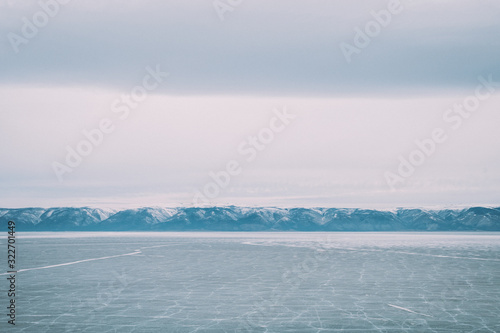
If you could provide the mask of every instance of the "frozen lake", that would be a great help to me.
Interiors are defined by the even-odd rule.
[[[9,326],[4,313],[0,324],[1,332],[170,332],[457,332],[500,332],[500,233],[192,233],[87,233],[18,233],[17,248],[17,314],[16,327]],[[2,273],[0,306],[6,314],[8,283]],[[2,250],[2,267],[6,267],[6,238],[2,237],[0,246]]]

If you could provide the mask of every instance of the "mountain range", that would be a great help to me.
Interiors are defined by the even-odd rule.
[[[85,207],[35,208],[20,208],[14,209],[0,208],[0,224],[5,225],[11,220],[16,222],[16,231],[500,231],[500,207],[473,207],[462,209],[440,209],[434,210],[401,208],[388,211],[381,210],[342,208],[286,208],[225,206],[201,208],[189,207],[170,208],[152,207],[118,210]]]

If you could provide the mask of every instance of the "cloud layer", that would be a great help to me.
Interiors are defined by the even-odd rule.
[[[4,36],[0,56],[0,79],[4,84],[29,83],[48,85],[80,85],[126,87],[140,76],[145,66],[159,64],[171,73],[170,84],[164,87],[164,92],[196,94],[214,93],[327,95],[353,93],[402,92],[428,91],[474,85],[477,74],[500,76],[497,60],[500,55],[499,22],[500,7],[496,1],[400,1],[400,13],[391,17],[389,21],[361,52],[352,56],[352,62],[348,65],[340,47],[341,42],[353,44],[357,27],[364,31],[368,23],[374,20],[373,12],[378,13],[387,9],[391,1],[274,1],[243,1],[231,11],[224,12],[224,21],[220,20],[211,1],[127,1],[72,1],[61,6],[56,15],[26,44],[19,45],[19,54],[14,52],[7,37],[10,32],[22,35],[23,17],[31,21],[41,8],[37,1],[3,1],[0,17],[0,35]]]

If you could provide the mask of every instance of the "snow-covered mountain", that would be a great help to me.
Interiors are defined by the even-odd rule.
[[[28,208],[12,209],[0,208],[0,224],[5,225],[10,219],[16,222],[17,231],[134,231],[138,230],[159,231],[193,231],[197,230],[214,231],[500,231],[500,208],[475,207],[455,210],[398,209],[390,211],[359,209],[325,208],[257,208],[228,206],[223,207],[195,208],[191,207],[173,208],[149,207],[117,211],[113,210],[86,207],[78,208]]]

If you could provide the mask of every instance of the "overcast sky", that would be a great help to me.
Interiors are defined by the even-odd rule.
[[[500,80],[500,2],[493,0],[388,1],[249,1],[150,1],[72,0],[65,4],[41,6],[38,1],[0,1],[0,207],[57,206],[191,206],[198,192],[205,196],[204,204],[228,205],[368,207],[482,205],[500,205],[500,84],[483,82]],[[86,138],[83,132],[98,128],[105,121],[108,131],[75,168],[67,165],[68,148],[76,151]],[[237,162],[239,171],[213,195],[215,180],[209,175],[225,169],[230,161]],[[409,176],[400,173],[401,158],[408,160],[424,156]],[[428,142],[437,128],[441,138],[427,154],[415,141]],[[137,86],[148,93],[137,100],[125,101]],[[453,106],[466,102],[473,111],[453,112]],[[260,135],[267,143],[251,144],[252,137]],[[346,55],[346,48],[357,51]],[[269,137],[269,130],[280,128]]]

